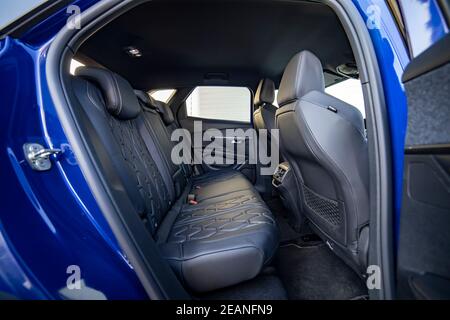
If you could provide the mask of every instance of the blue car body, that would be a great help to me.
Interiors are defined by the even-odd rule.
[[[76,264],[81,267],[83,279],[87,286],[94,288],[110,299],[146,299],[147,295],[101,212],[82,174],[59,121],[47,86],[45,70],[47,51],[55,36],[64,25],[69,15],[65,7],[29,29],[20,39],[6,37],[0,41],[0,158],[2,189],[0,195],[2,206],[0,213],[0,290],[22,299],[61,299],[60,290],[65,288],[68,275],[65,271],[68,266]],[[414,23],[416,32],[408,38],[412,48],[410,52],[386,1],[374,0],[352,0],[365,21],[371,18],[370,6],[377,5],[381,10],[379,28],[369,28],[381,72],[389,120],[392,151],[394,200],[396,219],[395,223],[397,236],[399,222],[402,188],[404,144],[407,118],[407,105],[401,77],[405,68],[411,59],[440,39],[449,31],[436,0],[411,0],[402,2],[405,24]],[[24,158],[23,143],[36,142],[49,147],[61,148],[65,151],[56,159],[54,171],[38,172],[32,170]],[[80,0],[72,2],[83,10],[95,4],[99,0]]]

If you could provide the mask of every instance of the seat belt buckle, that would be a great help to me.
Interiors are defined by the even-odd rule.
[[[196,195],[194,194],[188,194],[187,199],[188,204],[193,205],[199,204],[198,203],[195,198],[196,198]]]

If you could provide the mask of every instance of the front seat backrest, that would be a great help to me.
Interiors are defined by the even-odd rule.
[[[275,84],[271,79],[265,78],[260,80],[255,94],[253,120],[254,126],[258,133],[261,134],[261,130],[267,130],[267,144],[262,144],[258,147],[263,148],[262,153],[269,155],[274,155],[273,152],[278,151],[278,135],[272,137],[272,130],[275,129],[275,115],[277,108],[273,104],[275,97]],[[272,175],[259,175],[258,178],[260,184],[264,186],[265,193],[272,193]],[[258,163],[258,169],[264,168],[270,170],[271,165]],[[274,144],[274,148],[272,148],[272,143]],[[274,166],[279,164],[277,162]]]
[[[323,237],[337,254],[358,271],[362,271],[366,262],[366,254],[369,213],[368,188],[368,157],[363,118],[358,109],[340,100],[325,93],[323,71],[320,61],[315,55],[308,51],[303,51],[292,57],[285,70],[280,85],[278,96],[278,103],[280,107],[276,113],[276,124],[280,131],[281,152],[291,165],[298,181],[300,196],[306,216],[316,231]]]
[[[270,130],[275,128],[275,115],[277,108],[273,104],[275,97],[275,86],[273,81],[269,79],[265,78],[266,79],[261,79],[258,85],[254,100],[255,111],[254,112],[254,124],[257,130],[264,129],[269,130],[270,135]]]

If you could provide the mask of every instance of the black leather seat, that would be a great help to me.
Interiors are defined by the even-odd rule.
[[[127,193],[148,230],[160,247],[161,257],[167,260],[176,274],[186,287],[199,292],[212,290],[232,285],[255,277],[274,254],[278,244],[277,227],[270,211],[249,182],[238,172],[223,173],[215,175],[193,176],[189,165],[174,166],[170,159],[171,142],[168,118],[146,105],[145,112],[129,83],[121,77],[105,69],[93,68],[78,68],[73,79],[73,89],[86,116],[99,136],[99,143],[112,160],[114,166],[113,170],[118,173],[123,188]],[[199,200],[197,205],[191,205],[187,203],[188,194],[196,193]],[[235,183],[242,183],[236,190]]]
[[[147,144],[152,143],[156,143],[160,145],[161,149],[154,152],[161,152],[164,164],[166,164],[175,183],[183,185],[183,182],[179,180],[181,171],[192,180],[193,187],[191,192],[195,197],[197,201],[202,201],[209,198],[220,196],[227,193],[245,190],[254,190],[253,186],[250,181],[237,171],[233,170],[227,170],[209,173],[192,177],[192,170],[189,165],[183,164],[181,166],[175,165],[171,159],[171,151],[175,144],[171,139],[172,131],[178,128],[171,109],[163,102],[153,99],[144,92],[135,91],[139,99],[144,110],[144,116],[148,125],[147,129],[151,135],[151,139],[144,139]],[[147,135],[144,131],[143,135]]]
[[[273,104],[275,97],[275,83],[270,79],[266,78],[260,80],[255,95],[254,102],[255,110],[253,115],[255,128],[259,130],[266,129],[270,132],[271,129],[276,129],[275,124],[275,115],[277,108]]]
[[[367,257],[369,212],[369,179],[367,143],[362,116],[358,109],[325,93],[323,71],[322,66],[318,58],[309,51],[304,51],[292,57],[284,72],[278,94],[278,103],[280,107],[276,113],[276,122],[280,132],[281,151],[292,167],[300,187],[299,195],[303,202],[304,213],[314,228],[328,243],[333,250],[357,271],[364,272]]]
[[[273,129],[276,129],[275,124],[275,115],[277,108],[273,104],[275,97],[275,84],[271,79],[265,78],[260,80],[254,98],[254,106],[255,110],[253,114],[253,124],[259,135],[261,135],[264,130],[267,130],[267,144],[263,143],[258,146],[264,149],[261,151],[269,156],[274,154],[272,152],[277,152],[278,156],[277,160],[280,162],[280,157],[278,143],[278,135],[273,135]],[[272,175],[275,171],[276,167],[278,163],[268,164],[258,163],[258,169],[261,173],[266,171],[266,174],[257,176],[260,184],[264,185],[264,189],[266,193],[271,194],[272,192]]]

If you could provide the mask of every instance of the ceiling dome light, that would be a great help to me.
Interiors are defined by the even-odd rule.
[[[130,57],[137,58],[141,57],[142,55],[141,51],[138,48],[131,46],[124,48],[125,51]]]

